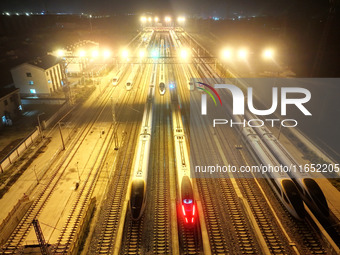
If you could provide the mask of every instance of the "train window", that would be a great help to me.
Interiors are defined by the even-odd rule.
[[[286,194],[290,202],[290,203],[299,216],[299,217],[303,218],[304,217],[304,213],[305,211],[303,203],[296,187],[296,186],[293,181],[289,180],[283,180],[282,183],[282,187]]]
[[[289,205],[290,202],[288,200],[287,195],[286,197],[285,193],[283,193],[283,197],[287,204],[288,203]]]
[[[302,188],[298,183],[295,178],[292,178],[293,182],[297,185],[296,186],[301,193],[305,193],[304,192]]]
[[[313,179],[309,178],[304,178],[303,181],[305,185],[308,192],[305,192],[305,195],[312,201],[314,201],[319,209],[321,210],[323,214],[327,216],[329,215],[329,211],[326,199],[322,191],[317,183]]]
[[[143,205],[144,197],[144,191],[145,193],[144,186],[144,182],[139,180],[133,182],[131,187],[131,191],[130,204],[132,210],[131,212],[134,218],[137,218],[141,209]]]

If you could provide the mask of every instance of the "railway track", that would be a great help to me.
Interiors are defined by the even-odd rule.
[[[90,120],[84,127],[77,135],[77,137],[69,147],[68,151],[59,162],[52,172],[48,179],[47,183],[39,189],[33,203],[28,210],[10,237],[7,241],[1,248],[0,253],[5,254],[14,254],[19,247],[21,245],[28,234],[32,226],[31,224],[33,220],[39,215],[45,206],[58,184],[72,160],[91,131],[97,121],[103,112],[106,104],[109,99],[109,95],[114,91],[114,87],[109,93],[105,95],[99,103],[97,103],[97,107],[92,107],[89,113]]]
[[[211,251],[213,254],[226,253],[236,253],[258,254],[261,250],[260,248],[245,211],[230,179],[224,178],[196,178],[198,188],[200,193],[207,227],[210,241]],[[205,146],[209,151],[209,139],[201,135],[199,140],[191,141],[193,146]],[[200,158],[205,159],[213,157],[215,155],[208,153],[205,155],[196,155],[196,162],[201,162]],[[220,162],[216,157],[215,162]]]
[[[238,197],[234,190],[234,187],[229,179],[219,179],[215,180],[197,179],[198,187],[202,196],[204,201],[203,206],[209,233],[211,249],[212,249],[212,253],[228,253],[230,245],[228,245],[223,228],[224,223],[220,220],[221,217],[216,210],[207,209],[211,207],[219,208],[214,203],[214,198],[216,201],[216,195],[210,195],[220,193],[222,194],[221,201],[226,201],[225,210],[221,208],[220,212],[227,211],[231,211],[228,221],[232,223],[231,228],[234,228],[238,241],[240,252],[252,253],[254,254],[259,251],[259,246],[255,244],[256,240],[252,231],[249,231],[250,227],[242,207],[239,203],[240,202]],[[204,142],[197,142],[196,146],[205,147],[208,151],[209,146],[206,146],[210,143],[209,139],[204,139]],[[185,93],[183,86],[181,93]],[[217,157],[215,162],[218,162]],[[278,249],[277,245],[275,249]],[[275,243],[276,246],[278,242]]]
[[[200,228],[199,219],[196,219],[196,224],[192,227],[188,227],[184,222],[184,218],[179,216],[183,214],[181,211],[181,205],[179,205],[177,199],[177,206],[176,204],[177,212],[177,219],[178,231],[180,251],[181,254],[202,254],[203,250],[203,246]],[[181,110],[177,101],[178,95],[179,86],[177,84],[176,88],[172,92],[171,98],[173,106],[172,110],[178,111],[178,118],[182,118]],[[171,70],[171,73],[174,77],[173,67],[174,66],[170,66]],[[172,127],[174,125],[172,122]],[[179,121],[176,122],[179,123]],[[176,195],[179,196],[179,194]]]
[[[169,93],[163,96],[159,96],[159,104],[156,103],[156,124],[157,122],[155,133],[156,138],[154,143],[153,164],[151,179],[149,181],[151,189],[151,199],[154,203],[150,206],[154,208],[149,218],[151,225],[149,230],[153,233],[150,250],[154,254],[167,254],[171,253],[171,243],[170,226],[171,222],[170,213],[170,203],[169,162],[170,156],[166,153],[171,139],[169,135],[168,128],[169,111],[166,108],[166,103]],[[157,88],[155,93],[159,94]]]
[[[111,132],[113,128],[111,124],[109,131],[108,131],[103,144],[107,143],[107,146],[102,146],[98,154],[98,158],[100,159],[99,165],[94,169],[87,176],[81,188],[78,192],[76,200],[73,204],[70,212],[66,222],[58,238],[57,242],[54,246],[53,253],[56,254],[60,253],[65,255],[69,249],[71,244],[74,239],[81,221],[85,214],[87,206],[89,203],[99,175],[101,173],[102,167],[111,144],[113,143],[113,133]],[[100,157],[100,156],[103,152],[104,157]]]
[[[289,244],[278,230],[279,228],[272,217],[267,204],[263,202],[263,193],[260,198],[261,191],[258,187],[258,183],[253,180],[254,176],[243,174],[238,176],[237,181],[243,194],[249,203],[255,218],[259,226],[269,248],[271,252],[275,254],[280,253],[286,253],[284,254],[295,253]],[[299,233],[299,238],[303,239],[303,245],[298,248],[303,251],[303,253],[307,252],[313,254],[327,254],[323,246],[323,242],[320,242],[320,237],[318,237],[312,227],[307,223],[298,221],[295,219],[282,207],[284,211],[294,223],[295,227],[295,231]],[[233,164],[239,168],[241,165],[245,165],[246,162],[242,162],[241,157],[235,152],[235,148],[231,143],[230,139],[226,139],[226,134],[219,129],[216,130],[220,139],[224,141],[222,144],[227,155],[232,155]],[[229,134],[228,137],[236,135],[234,134]],[[238,144],[234,138],[234,144]],[[209,72],[208,68],[206,71]]]
[[[99,163],[98,163],[95,171],[91,171],[91,173],[85,183],[90,182],[88,185],[84,185],[79,194],[74,204],[70,213],[67,221],[58,239],[57,245],[55,245],[54,253],[60,253],[65,254],[68,250],[71,243],[75,236],[77,228],[78,228],[82,218],[84,217],[85,210],[91,198],[96,185],[97,180],[101,172],[109,154],[114,143],[114,133],[118,132],[120,124],[119,122],[112,125],[111,124],[112,132],[109,136],[107,133],[106,137],[108,141],[104,151],[99,153],[99,155],[103,155]],[[123,98],[118,106],[115,107],[116,111],[116,116],[122,114],[125,104],[130,100],[131,93],[125,93]],[[90,175],[94,175],[91,182],[89,180]],[[111,112],[109,117],[111,118]]]
[[[167,254],[171,253],[170,220],[170,209],[169,178],[168,157],[165,153],[165,149],[167,149],[168,144],[166,120],[168,116],[164,110],[164,99],[162,96],[158,105],[156,101],[155,114],[154,129],[152,141],[152,167],[149,168],[150,174],[148,182],[147,195],[147,204],[144,214],[140,220],[136,222],[131,220],[130,216],[128,214],[125,224],[127,225],[124,236],[124,241],[122,245],[121,252],[123,254],[130,254],[134,253],[139,254]],[[155,93],[158,93],[157,89]]]
[[[236,179],[243,194],[249,203],[255,218],[270,250],[274,254],[294,254],[295,252],[287,240],[279,230],[280,228],[272,214],[273,214],[265,201],[263,192],[259,187],[253,176],[249,174],[242,174]],[[304,222],[298,221],[292,217],[289,217],[295,227],[295,231],[300,233],[299,236],[303,241],[303,245],[299,248],[302,254],[306,252],[313,254],[325,254],[325,250],[322,242],[319,241],[320,238],[315,234],[313,229]],[[223,145],[227,155],[231,155],[235,160],[232,164],[238,167],[241,165],[247,165],[248,163],[243,161],[243,155],[236,155],[242,153],[233,148],[230,139],[225,139],[225,133],[218,129],[217,133],[220,139],[224,140]],[[291,215],[280,205],[285,215]],[[298,245],[300,242],[296,239],[296,244]]]
[[[105,136],[105,141],[103,144],[107,143],[107,146],[103,147],[99,152],[97,158],[101,160],[95,164],[98,165],[90,173],[84,181],[84,185],[82,187],[78,192],[77,198],[73,205],[66,222],[58,238],[57,244],[54,245],[53,253],[59,253],[66,254],[72,241],[75,237],[76,231],[83,217],[88,204],[90,201],[98,179],[103,169],[108,156],[110,151],[114,149],[112,147],[114,144],[114,133],[118,131],[120,124],[118,121],[118,123],[112,124],[109,129]],[[129,101],[131,94],[129,93],[125,93],[119,105],[115,107],[117,115],[119,115],[123,112],[125,103]],[[108,119],[112,118],[110,113]]]
[[[107,254],[113,251],[122,212],[123,206],[128,189],[130,176],[131,167],[134,155],[135,148],[135,144],[138,134],[139,126],[137,122],[127,124],[126,132],[127,136],[118,154],[117,164],[111,181],[108,185],[109,189],[102,207],[101,210],[98,223],[91,241],[90,254]],[[135,92],[136,95],[132,104],[138,105],[145,94],[145,86],[142,86],[142,92]],[[133,112],[124,117],[130,120],[139,118],[131,116],[136,114],[134,110]],[[142,74],[136,83],[135,87],[142,83],[140,81]],[[132,231],[136,226],[131,226]]]
[[[154,112],[154,116],[151,146],[152,153],[150,155],[152,164],[149,168],[149,173],[147,189],[147,202],[144,214],[141,219],[136,222],[132,221],[131,217],[128,214],[125,223],[124,239],[121,250],[121,254],[130,254],[134,253],[141,254],[167,254],[171,253],[170,218],[170,201],[169,178],[169,155],[164,151],[168,149],[169,135],[167,123],[169,113],[165,108],[165,102],[167,95],[159,96],[158,87],[158,81],[155,85]],[[156,41],[161,39],[161,37],[156,37]],[[160,71],[158,66],[158,72]]]
[[[260,190],[256,188],[256,183],[252,180],[253,176],[247,176],[236,176],[237,183],[241,190],[242,194],[247,200],[250,207],[253,215],[257,223],[266,242],[266,244],[271,253],[276,254],[290,254],[294,252],[289,248],[289,244],[282,234],[280,229],[277,225],[267,205],[264,200],[260,195],[261,194]],[[225,155],[228,155],[228,160],[231,165],[239,167],[243,164],[240,163],[241,157],[235,153],[235,147],[230,144],[230,139],[225,138],[236,134],[227,134],[220,131],[222,130],[217,128],[215,131],[218,136]],[[231,193],[225,188],[231,186],[230,180],[226,179],[225,180],[226,176],[220,175],[221,179],[218,179],[224,194]]]
[[[271,215],[273,213],[267,213],[270,211],[267,204],[264,201],[259,194],[261,193],[258,187],[258,183],[253,179],[253,176],[242,176],[238,176],[237,181],[238,185],[241,189],[242,193],[247,200],[258,225],[269,249],[272,254],[293,254],[297,251],[292,248],[283,236],[273,217]],[[323,242],[320,242],[320,237],[316,235],[313,229],[305,222],[298,221],[292,218],[286,210],[283,207],[284,212],[294,223],[295,231],[299,233],[297,243],[302,240],[303,245],[298,245],[303,255],[304,253],[315,254],[326,254],[325,250],[323,246]],[[236,155],[235,149],[230,143],[230,139],[226,139],[226,134],[219,131],[219,138],[223,140],[224,151],[227,151],[226,155],[232,155],[233,165],[240,166],[240,155]],[[235,145],[237,143],[234,139]],[[206,72],[209,72],[208,68]]]

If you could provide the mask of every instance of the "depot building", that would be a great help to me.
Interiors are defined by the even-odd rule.
[[[11,69],[12,76],[15,86],[20,89],[20,94],[23,96],[29,96],[36,95],[34,96],[46,95],[48,96],[62,89],[63,85],[63,76],[61,63],[62,63],[60,59],[54,56],[48,55],[38,58],[32,61],[26,62]]]

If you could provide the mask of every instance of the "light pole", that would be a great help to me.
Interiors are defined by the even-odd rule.
[[[62,133],[60,122],[58,122],[58,125],[60,134],[63,147],[63,150],[65,150],[65,145]]]
[[[113,101],[113,99],[111,96],[111,108],[112,112],[113,128],[113,132],[115,144],[115,148],[113,149],[118,150],[118,137],[117,130],[118,128],[116,118],[115,109],[115,105]]]
[[[79,166],[78,167],[79,162],[77,160],[76,166],[77,164],[77,169],[78,177],[79,183],[81,179],[80,180]]]
[[[39,128],[40,133],[41,135],[41,139],[43,139],[43,133],[40,121],[40,116],[46,113],[44,112],[39,114],[38,113],[37,117]]]
[[[90,23],[91,35],[93,31],[92,24],[92,15],[89,15],[90,20],[89,18]]]
[[[36,166],[35,164],[33,169],[36,177],[37,183],[38,185],[39,183],[39,181],[38,176],[36,170]]]

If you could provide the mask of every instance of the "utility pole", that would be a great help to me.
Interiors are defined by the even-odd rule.
[[[42,115],[46,113],[44,112],[39,114],[38,113],[37,117],[39,128],[40,133],[41,137],[41,140],[43,140],[43,131],[41,126],[40,117]]]
[[[62,133],[60,122],[58,122],[58,125],[60,134],[63,147],[63,150],[65,150],[65,145]]]
[[[35,232],[38,240],[41,252],[43,255],[47,255],[51,254],[49,253],[47,245],[44,237],[39,223],[37,219],[35,219],[37,218],[33,219],[32,223],[34,227]]]
[[[76,164],[77,166],[78,179],[79,183],[81,179],[80,178],[79,167],[78,164],[79,164],[78,160]]]
[[[115,105],[113,101],[113,99],[111,96],[111,105],[112,113],[113,129],[113,134],[114,136],[115,148],[113,149],[118,150],[118,137],[117,130],[118,128],[116,118],[115,109]]]
[[[35,164],[33,169],[36,177],[37,183],[38,184],[39,184],[39,180],[36,170],[36,166]]]

